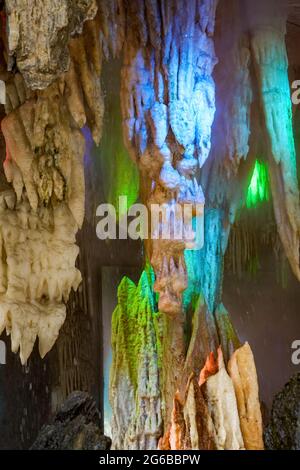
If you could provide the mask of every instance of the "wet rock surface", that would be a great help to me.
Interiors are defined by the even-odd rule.
[[[43,427],[40,432],[36,440],[31,448],[33,450],[108,450],[111,444],[111,440],[102,434],[101,425],[100,414],[92,397],[86,393],[82,392],[73,392],[63,404],[55,416],[52,423]]]
[[[283,390],[276,395],[273,403],[270,422],[265,433],[265,443],[266,449],[273,450],[300,450],[300,373],[296,373],[284,387]]]

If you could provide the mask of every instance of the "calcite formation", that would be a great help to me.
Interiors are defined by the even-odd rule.
[[[263,429],[259,398],[257,376],[252,352],[248,342],[245,345],[234,352],[228,363],[228,371],[233,383],[237,400],[238,409],[243,439],[247,450],[264,450],[263,437]]]
[[[205,450],[220,449],[235,450],[264,448],[261,441],[261,418],[256,371],[251,350],[247,343],[241,347],[224,308],[219,307],[213,317],[208,311],[202,296],[197,301],[188,351],[185,355],[183,336],[180,325],[169,317],[159,312],[153,289],[154,277],[153,272],[147,268],[137,286],[126,278],[120,284],[118,294],[118,305],[113,315],[113,330],[112,334],[113,362],[110,387],[110,398],[113,411],[112,430],[113,447],[117,449],[154,449],[158,444],[159,450]],[[152,414],[145,422],[140,410],[150,414],[150,399]],[[223,346],[229,361],[224,362],[222,348]],[[125,389],[127,394],[126,407],[123,398]],[[152,423],[152,434],[148,423]]]
[[[253,28],[251,42],[254,63],[256,67],[256,74],[260,89],[264,120],[268,139],[268,156],[272,194],[274,199],[274,211],[279,234],[287,257],[294,273],[300,281],[299,254],[299,244],[300,212],[295,145],[293,134],[292,109],[291,93],[288,75],[288,61],[285,42],[286,26],[286,15],[282,1],[272,2],[268,1],[261,8],[259,20]],[[274,10],[271,19],[269,13],[271,6]],[[280,124],[284,122],[284,127]]]
[[[200,373],[198,381],[194,373],[189,377],[184,395],[182,397],[178,391],[173,400],[173,407],[170,425],[165,434],[159,441],[159,449],[164,450],[245,450],[263,449],[262,436],[261,416],[258,398],[257,378],[251,350],[247,343],[242,347],[237,349],[230,359],[227,372],[224,362],[221,348],[219,347],[216,359],[214,353],[210,353],[205,364]],[[236,365],[239,357],[239,366]]]
[[[132,156],[138,164],[144,184],[143,199],[150,209],[152,204],[163,204],[171,210],[174,203],[192,205],[194,212],[196,204],[204,206],[204,196],[196,178],[197,169],[202,167],[209,154],[211,142],[211,128],[215,111],[215,88],[212,76],[212,72],[216,62],[212,37],[214,30],[215,13],[217,2],[212,0],[184,2],[180,0],[165,2],[147,0],[146,2],[132,1],[127,8],[127,26],[124,45],[124,59],[122,72],[121,99],[125,141]],[[159,304],[161,311],[173,315],[180,313],[182,293],[187,284],[183,251],[193,241],[183,235],[177,241],[173,233],[172,217],[163,221],[161,226],[154,227],[154,233],[160,233],[164,226],[170,227],[171,235],[169,240],[157,240],[149,245],[148,255],[155,270],[157,280],[155,288],[160,294]]]
[[[274,398],[272,405],[272,409],[269,423],[265,431],[264,439],[267,450],[300,450],[300,377],[300,373],[298,372],[290,378],[283,388]]]
[[[19,201],[25,188],[32,209],[36,210],[40,204],[47,206],[51,203],[67,201],[70,208],[78,225],[81,226],[83,220],[84,204],[84,181],[83,168],[84,138],[77,129],[72,129],[69,123],[67,113],[57,85],[55,84],[48,89],[46,96],[40,95],[37,100],[29,100],[8,115],[2,122],[2,130],[6,141],[7,153],[4,167],[7,180],[13,184],[18,199]]]
[[[241,18],[243,14],[243,3],[235,0],[228,0],[228,2],[220,2],[219,10],[219,14],[225,17],[226,21],[220,22],[218,34],[220,35],[221,40],[216,42],[216,52],[218,56],[222,57],[222,63],[216,70],[216,78],[218,85],[218,93],[222,98],[223,102],[222,111],[219,116],[222,121],[222,140],[225,139],[222,157],[224,161],[224,166],[228,175],[235,174],[238,170],[240,161],[247,158],[249,151],[249,144],[251,120],[251,107],[253,100],[252,80],[250,71],[251,59],[251,49],[249,37],[243,30],[243,21]],[[230,10],[230,18],[228,13]]]
[[[80,272],[74,267],[79,250],[75,243],[75,236],[84,219],[85,188],[83,162],[85,141],[80,129],[87,124],[90,128],[95,142],[99,143],[102,131],[103,103],[100,82],[102,55],[98,33],[99,29],[98,20],[83,22],[96,15],[96,4],[92,2],[79,2],[74,10],[66,3],[53,5],[51,21],[44,25],[43,13],[49,13],[50,2],[42,13],[40,7],[36,11],[36,28],[30,37],[23,28],[29,5],[23,5],[22,14],[18,14],[21,3],[13,5],[11,1],[9,33],[13,34],[18,23],[20,37],[15,38],[16,54],[20,73],[9,73],[4,76],[6,95],[5,109],[7,116],[1,121],[1,128],[6,142],[5,177],[15,190],[16,202],[11,202],[14,197],[5,195],[2,199],[4,207],[1,218],[3,253],[9,253],[8,257],[3,256],[3,267],[2,294],[0,301],[1,315],[1,331],[5,328],[12,338],[12,349],[15,353],[20,349],[21,362],[25,363],[31,352],[37,335],[42,358],[50,350],[65,319],[67,302],[71,289],[77,289],[81,279]],[[43,28],[51,27],[48,33],[54,34],[55,41],[59,38],[57,21],[58,7],[65,8],[68,17],[60,17],[62,32],[61,41],[45,43],[47,58],[40,48],[49,38]],[[68,62],[62,60],[60,69],[56,62],[59,49]],[[28,49],[28,44],[35,39],[37,33],[37,47]],[[71,32],[83,34],[70,40]],[[4,228],[8,220],[11,225]],[[25,255],[21,261],[22,249]],[[12,227],[16,228],[14,237]],[[11,46],[13,40],[9,35]]]
[[[159,321],[155,312],[155,301],[152,289],[151,273],[144,271],[137,286],[127,278],[123,279],[118,289],[118,305],[113,313],[112,326],[112,337],[113,359],[110,383],[110,399],[113,410],[112,427],[112,445],[114,449],[127,449],[131,450],[144,449],[156,449],[158,440],[162,431],[161,399],[160,393],[159,372],[158,326]]]
[[[57,205],[54,209],[40,208],[36,213],[32,210],[28,201],[24,198],[18,202],[13,191],[1,193],[0,244],[1,255],[0,274],[0,333],[5,329],[12,339],[12,350],[17,353],[20,348],[20,361],[24,364],[30,355],[37,337],[39,338],[39,350],[42,357],[51,349],[58,335],[60,329],[65,319],[66,310],[63,300],[67,301],[71,288],[77,289],[81,279],[80,273],[75,267],[75,263],[78,253],[78,248],[75,244],[75,237],[77,226],[69,209],[65,204]]]
[[[69,395],[49,424],[45,425],[41,430],[30,450],[92,450],[109,451],[111,443],[111,439],[103,435],[101,429],[101,415],[97,407],[94,399],[86,393],[77,391]]]
[[[23,76],[19,73],[14,74],[6,74],[6,81],[4,81],[5,93],[5,99],[4,101],[6,114],[8,114],[19,107],[32,97],[34,96],[34,92],[31,91],[26,85]]]
[[[191,375],[189,379],[184,402],[181,401],[177,394],[173,401],[173,407],[170,430],[166,434],[159,442],[159,450],[216,450],[216,438],[214,425],[208,410],[207,404],[203,396],[201,389],[195,376]]]
[[[44,89],[69,68],[70,59],[68,49],[69,38],[76,33],[81,33],[84,21],[93,19],[97,12],[97,0],[81,0],[74,2],[70,0],[46,0],[42,2],[38,0],[6,0],[8,39],[8,51],[10,58],[8,65],[12,70],[15,60],[19,70],[22,74],[28,87],[32,89]]]
[[[216,433],[216,445],[219,450],[241,450],[245,448],[241,431],[236,398],[233,384],[225,368],[221,349],[218,350],[218,371],[214,374],[209,375],[203,384],[204,392],[208,405],[208,409],[212,417]]]

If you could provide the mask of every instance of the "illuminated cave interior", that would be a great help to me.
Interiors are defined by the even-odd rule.
[[[300,0],[1,0],[0,85],[1,118],[0,161],[0,449],[42,448],[136,450],[227,450],[300,449],[299,407],[300,397],[300,269],[299,262],[300,212],[298,175],[300,152]],[[156,218],[152,207],[163,207],[168,216]]]

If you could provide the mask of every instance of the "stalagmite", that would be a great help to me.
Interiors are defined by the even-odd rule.
[[[246,344],[235,352],[231,358],[228,367],[230,377],[225,368],[222,351],[219,346],[217,359],[212,351],[208,356],[206,362],[200,373],[199,382],[193,372],[188,379],[184,395],[176,391],[174,398],[170,424],[159,442],[159,450],[211,450],[215,449],[224,450],[263,449],[261,415],[258,397],[258,387],[254,362],[250,347]]]
[[[158,446],[160,450],[216,450],[216,434],[213,422],[208,410],[207,404],[204,398],[200,387],[193,373],[189,379],[187,385],[184,401],[182,403],[178,393],[176,393],[173,402],[173,407],[170,428],[160,440]]]
[[[206,402],[196,377],[191,376],[188,384],[185,402],[183,409],[183,412],[186,425],[185,449],[200,450],[216,450],[216,431]]]
[[[11,335],[13,352],[19,351],[22,363],[26,363],[38,336],[41,357],[51,349],[67,314],[65,304],[72,289],[76,290],[82,277],[75,266],[78,250],[74,236],[83,223],[85,186],[83,162],[84,150],[83,126],[88,126],[97,146],[101,140],[104,103],[101,87],[102,58],[121,58],[121,101],[124,141],[140,173],[140,198],[149,210],[155,206],[163,206],[163,212],[150,217],[149,239],[145,243],[145,257],[154,270],[147,265],[137,286],[125,277],[118,288],[118,304],[113,314],[112,342],[113,356],[110,389],[113,449],[156,449],[158,444],[161,450],[218,449],[263,449],[262,425],[254,360],[249,344],[241,346],[222,301],[223,265],[231,228],[244,201],[246,183],[258,157],[268,164],[276,222],[283,246],[295,274],[300,279],[299,256],[300,207],[285,37],[286,18],[281,10],[282,0],[257,2],[250,0],[80,0],[76,2],[69,0],[6,0],[6,13],[7,35],[1,32],[0,78],[6,116],[0,123],[6,144],[5,175],[14,190],[0,193],[0,333],[5,330]],[[241,230],[234,240],[236,263],[241,265],[241,247],[245,246],[244,258],[248,260],[253,251],[246,233]],[[194,251],[196,243],[192,220],[196,217],[203,219],[203,248]],[[192,209],[186,219],[181,212],[185,204]]]
[[[236,396],[243,439],[247,450],[264,450],[262,420],[258,392],[258,386],[256,370],[253,355],[250,347],[247,342],[245,345],[235,351],[228,364],[228,370],[234,386]]]
[[[190,203],[195,208],[196,204],[204,205],[203,192],[196,179],[197,168],[202,167],[208,157],[210,146],[211,128],[215,111],[214,83],[211,76],[216,61],[212,39],[217,1],[213,0],[191,1],[188,5],[180,0],[165,2],[147,0],[144,4],[137,1],[129,2],[127,16],[127,28],[124,46],[124,63],[122,73],[121,98],[125,140],[132,156],[138,164],[144,184],[143,199],[150,209],[151,204],[165,203],[165,207],[170,210],[176,204]],[[182,293],[187,285],[183,250],[193,242],[182,235],[177,241],[174,232],[173,218],[167,218],[160,226],[155,223],[154,232],[158,235],[164,228],[172,230],[170,240],[156,240],[149,246],[148,254],[156,273],[156,291],[160,293],[159,306],[162,311],[171,315],[180,314]],[[175,226],[178,219],[175,211]],[[182,11],[187,12],[183,17]]]
[[[161,401],[159,383],[159,354],[157,337],[158,333],[158,320],[154,305],[154,295],[151,286],[150,274],[144,271],[137,286],[127,278],[123,279],[118,289],[118,305],[113,313],[112,334],[113,360],[110,383],[110,399],[113,410],[112,428],[113,449],[156,449],[158,439],[162,433]]]

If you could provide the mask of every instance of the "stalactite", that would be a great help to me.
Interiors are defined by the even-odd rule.
[[[98,7],[100,26],[100,36],[104,54],[108,58],[110,54],[115,58],[121,53],[125,37],[125,33],[126,17],[125,13],[126,3],[122,0],[98,0]]]
[[[102,55],[116,57],[123,50],[121,101],[125,143],[139,169],[142,201],[148,206],[164,203],[171,211],[176,205],[191,204],[195,213],[197,204],[205,208],[204,248],[197,252],[186,252],[193,244],[185,235],[179,240],[151,240],[144,245],[157,277],[144,271],[137,287],[126,278],[119,287],[118,304],[113,316],[113,363],[110,388],[113,413],[113,444],[116,449],[155,449],[160,438],[160,449],[243,449],[262,448],[257,378],[251,350],[247,344],[242,348],[222,302],[223,263],[230,232],[243,198],[249,173],[257,157],[258,141],[265,131],[267,137],[270,178],[276,220],[282,243],[295,274],[299,279],[299,198],[284,33],[284,20],[277,15],[282,3],[275,1],[273,18],[269,15],[272,2],[260,2],[259,13],[249,14],[250,0],[220,2],[217,33],[213,41],[217,0],[133,0],[129,2],[118,0],[43,2],[43,7],[35,0],[7,0],[8,41],[4,41],[9,73],[0,74],[6,85],[6,117],[1,124],[7,147],[5,174],[17,194],[5,193],[1,198],[0,246],[2,251],[0,295],[0,332],[5,328],[11,333],[13,351],[20,349],[21,361],[25,362],[38,335],[42,357],[50,349],[65,318],[64,301],[81,280],[75,265],[76,255],[75,234],[84,217],[83,139],[80,129],[87,124],[97,145],[102,134],[103,102],[100,81]],[[243,226],[234,225],[228,254],[239,273],[257,251],[257,234]],[[73,368],[66,377],[64,388],[69,390],[72,384],[82,385]],[[166,227],[173,228],[171,216],[153,228],[157,235]],[[73,352],[62,342],[61,359],[67,363]],[[219,62],[215,75],[217,95],[212,74],[216,64],[215,43]],[[28,275],[24,280],[19,271],[25,269]],[[213,355],[221,344],[217,362]],[[188,332],[190,312],[194,318]],[[157,307],[153,289],[159,294]],[[177,213],[174,222],[181,223]]]
[[[251,24],[251,38],[252,54],[256,69],[256,73],[268,139],[268,150],[270,178],[273,200],[273,205],[279,234],[293,271],[300,281],[299,256],[299,234],[300,222],[299,215],[300,211],[295,148],[292,123],[292,106],[288,76],[288,64],[285,41],[286,25],[286,17],[281,0],[275,2],[266,2],[260,6],[260,12],[259,19],[254,19],[248,4]],[[270,9],[274,10],[272,16],[269,15]]]
[[[97,0],[82,0],[75,2],[68,0],[46,0],[42,2],[35,0],[6,0],[6,6],[7,18],[9,59],[8,68],[12,70],[15,60],[19,70],[23,76],[28,87],[34,89],[44,89],[69,68],[68,42],[71,36],[76,33],[81,33],[84,21],[93,19],[97,12]]]
[[[244,444],[240,428],[239,418],[235,393],[233,384],[225,368],[221,349],[218,350],[218,372],[208,377],[203,385],[204,391],[204,395],[208,403],[208,408],[212,418],[216,432],[216,443],[218,449],[231,450],[240,450],[244,449]]]
[[[137,286],[127,278],[123,279],[118,290],[118,305],[113,313],[112,328],[112,338],[113,360],[110,383],[110,399],[113,410],[112,427],[113,449],[156,449],[158,440],[162,431],[161,404],[159,376],[160,351],[159,344],[159,318],[157,317],[152,287],[151,274],[144,271]]]
[[[213,0],[202,2],[192,0],[186,9],[186,3],[180,0],[170,2],[152,1],[144,2],[132,1],[128,6],[121,94],[125,141],[140,170],[145,190],[142,194],[143,199],[150,209],[151,204],[164,203],[170,208],[176,203],[204,204],[204,196],[196,178],[197,169],[203,166],[208,156],[210,148],[211,127],[215,112],[214,83],[211,76],[216,61],[212,39],[216,6],[217,2]],[[182,293],[187,286],[183,252],[188,241],[184,238],[180,241],[173,239],[169,240],[157,240],[149,245],[148,255],[155,270],[157,279],[155,288],[160,294],[159,305],[161,311],[173,315],[180,314]],[[170,225],[172,221],[166,220],[165,225]],[[157,232],[163,227],[156,227]],[[181,14],[185,9],[186,15]]]
[[[57,83],[38,96],[37,101],[30,100],[9,114],[2,122],[1,127],[6,141],[7,155],[4,167],[7,179],[12,183],[19,201],[25,188],[32,208],[36,210],[40,203],[46,205],[57,202],[66,201],[78,225],[81,226],[83,220],[84,204],[84,180],[82,159],[84,151],[84,140],[79,130],[71,128],[68,118],[68,112],[65,107]]]

